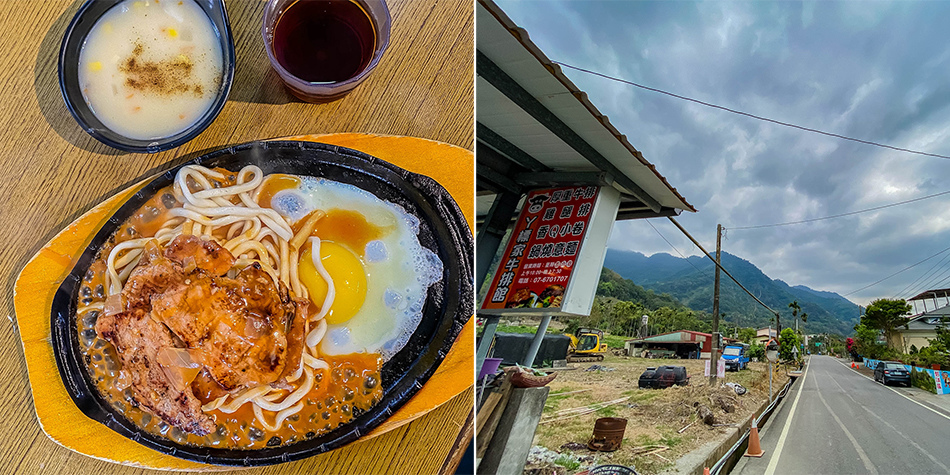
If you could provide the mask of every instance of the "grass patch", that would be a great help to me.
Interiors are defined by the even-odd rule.
[[[631,337],[611,335],[607,335],[605,334],[602,342],[607,344],[609,348],[625,348],[625,344],[626,340],[631,339]]]
[[[571,472],[576,471],[580,466],[580,462],[572,457],[566,455],[562,455],[554,460],[554,464],[567,468]]]
[[[617,414],[617,408],[616,404],[611,406],[607,406],[599,409],[595,411],[595,414],[601,417],[615,417]]]
[[[646,434],[641,434],[636,437],[635,442],[636,446],[641,446],[659,445],[659,442]]]
[[[639,404],[648,402],[662,395],[662,390],[633,390],[622,393],[624,395],[630,395],[628,402],[631,403],[637,403]]]
[[[506,333],[514,333],[533,334],[537,332],[537,327],[523,326],[498,325],[495,332]]]
[[[682,437],[676,436],[672,434],[668,434],[661,437],[659,441],[661,444],[672,448],[681,443],[682,441]]]

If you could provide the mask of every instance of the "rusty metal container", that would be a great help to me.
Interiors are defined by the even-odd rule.
[[[618,418],[609,417],[596,419],[592,436],[588,443],[588,448],[591,450],[609,452],[618,450],[621,446],[627,422],[626,418]]]

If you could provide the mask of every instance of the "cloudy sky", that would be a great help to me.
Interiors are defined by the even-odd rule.
[[[950,2],[599,2],[591,1],[545,2],[497,0],[502,8],[551,59],[756,115],[870,141],[950,156],[950,44],[945,28]],[[797,130],[717,110],[567,69],[563,70],[699,212],[683,214],[678,220],[707,247],[714,250],[716,223],[728,228],[723,249],[753,262],[772,278],[844,294],[862,306],[879,297],[905,297],[936,285],[950,288],[950,251],[868,289],[852,292],[950,247],[950,194],[859,215],[798,225],[745,230],[731,228],[810,219],[876,207],[950,190],[950,160],[909,154]],[[610,248],[678,255],[645,221],[618,222],[610,239]],[[685,256],[701,253],[664,218],[650,221]]]

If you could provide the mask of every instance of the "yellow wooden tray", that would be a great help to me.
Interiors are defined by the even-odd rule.
[[[107,219],[133,194],[152,178],[129,187],[91,209],[57,235],[32,258],[18,276],[14,289],[14,305],[38,421],[44,432],[55,442],[70,450],[95,458],[121,464],[155,469],[205,471],[228,470],[235,468],[202,464],[178,458],[152,450],[118,434],[84,415],[73,403],[61,381],[50,340],[50,313],[54,293],[73,266],[75,261]],[[292,136],[288,139],[315,141],[355,149],[387,161],[410,171],[430,176],[447,189],[462,209],[471,230],[473,224],[473,156],[471,152],[451,145],[417,138],[355,134]],[[426,414],[466,390],[471,390],[474,378],[474,323],[472,318],[464,327],[456,342],[435,373],[416,395],[382,424],[352,444],[373,444],[375,437],[404,425]],[[332,451],[316,457],[333,457]]]

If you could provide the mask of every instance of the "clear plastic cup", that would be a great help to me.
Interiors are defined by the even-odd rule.
[[[369,74],[374,70],[388,46],[391,26],[391,16],[384,0],[332,0],[334,1],[353,2],[360,6],[367,14],[372,23],[375,33],[375,48],[372,56],[366,66],[353,76],[344,80],[328,82],[313,82],[297,77],[281,64],[274,49],[274,35],[278,22],[286,10],[298,2],[304,2],[312,0],[268,0],[264,11],[262,33],[265,49],[272,66],[291,93],[303,101],[316,103],[327,102],[339,99],[364,81]]]

